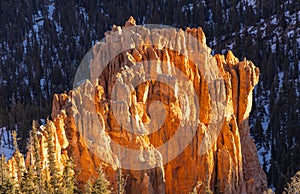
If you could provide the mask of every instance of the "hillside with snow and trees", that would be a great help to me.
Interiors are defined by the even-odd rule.
[[[75,1],[67,1],[51,0],[5,1],[1,0],[0,6],[0,153],[9,159],[16,150],[26,155],[29,146],[34,144],[34,136],[31,132],[33,119],[37,121],[39,125],[45,124],[51,116],[52,98],[55,93],[63,93],[72,89],[75,74],[82,59],[92,46],[104,38],[104,32],[110,30],[114,24],[121,25],[132,15],[138,24],[162,24],[178,28],[195,27],[202,27],[207,39],[207,44],[212,50],[212,54],[220,53],[225,54],[231,49],[239,59],[248,58],[260,69],[260,80],[253,93],[253,105],[249,120],[251,128],[250,132],[255,141],[261,166],[267,175],[268,187],[277,193],[282,193],[285,188],[295,188],[288,182],[299,180],[300,162],[300,0],[187,0],[181,1],[173,0],[165,1],[120,0],[112,1],[105,0]],[[65,169],[66,177],[72,170],[72,160]],[[70,182],[72,190],[74,185],[73,180],[65,179]],[[14,145],[14,131],[16,131],[15,141],[19,146]],[[2,168],[2,175],[8,170]],[[7,162],[2,156],[1,162]],[[4,183],[9,187],[11,182]]]

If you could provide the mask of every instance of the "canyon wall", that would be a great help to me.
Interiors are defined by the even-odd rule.
[[[259,70],[252,62],[245,59],[240,62],[229,50],[226,56],[217,54],[212,56],[206,44],[205,36],[201,28],[179,30],[149,27],[137,27],[133,18],[130,18],[123,27],[114,26],[111,32],[106,33],[105,41],[96,44],[83,61],[87,66],[81,66],[74,82],[74,89],[67,93],[54,95],[50,126],[54,133],[57,156],[62,166],[67,157],[73,157],[75,164],[78,184],[81,189],[87,181],[97,175],[97,170],[101,165],[113,187],[117,189],[118,169],[122,167],[122,173],[126,180],[126,193],[189,193],[195,188],[199,194],[208,191],[227,193],[263,193],[267,188],[266,177],[259,163],[254,142],[250,135],[248,120],[252,105],[252,91],[259,79]],[[47,150],[43,143],[47,137],[42,126],[40,129],[41,149],[45,156],[42,160],[47,160]]]

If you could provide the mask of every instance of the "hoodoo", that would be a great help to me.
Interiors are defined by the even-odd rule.
[[[252,106],[252,91],[259,79],[259,70],[250,60],[239,61],[230,50],[226,56],[217,54],[212,56],[206,44],[206,38],[201,28],[181,30],[151,26],[137,26],[134,19],[130,18],[123,27],[114,26],[111,32],[106,33],[105,41],[96,44],[85,59],[87,74],[76,76],[74,89],[67,93],[54,95],[51,120],[48,124],[51,129],[58,160],[63,166],[67,157],[74,159],[77,182],[80,188],[90,179],[97,175],[97,170],[101,165],[113,187],[117,188],[119,168],[126,179],[126,193],[189,193],[195,188],[199,194],[208,191],[227,193],[263,193],[267,188],[266,175],[260,166],[255,145],[249,131],[248,117]],[[47,161],[47,151],[45,145],[47,134],[41,125],[39,135],[41,146],[42,160]]]

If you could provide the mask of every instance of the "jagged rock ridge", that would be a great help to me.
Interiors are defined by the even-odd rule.
[[[115,47],[113,32],[120,32],[125,38],[124,29],[135,25],[135,20],[131,17],[123,28],[114,26],[111,32],[107,32],[105,44],[110,46],[117,55],[110,53],[113,57],[100,74],[99,63],[105,56],[99,54],[99,45],[93,48],[93,58],[91,62],[92,82],[85,82],[67,94],[54,95],[53,102],[51,129],[56,132],[54,138],[57,151],[57,158],[63,162],[67,156],[72,157],[75,162],[78,182],[81,186],[94,176],[99,165],[103,166],[113,187],[117,187],[117,167],[125,161],[130,153],[122,152],[119,156],[113,142],[141,153],[136,162],[129,163],[122,173],[127,176],[126,193],[189,193],[196,185],[200,194],[207,190],[218,191],[225,193],[263,193],[266,189],[266,177],[259,164],[256,151],[255,145],[249,133],[248,117],[252,106],[252,91],[259,79],[259,71],[250,60],[239,61],[229,50],[226,57],[221,55],[210,56],[210,50],[206,45],[205,36],[201,28],[175,31],[168,38],[177,42],[184,54],[187,49],[184,33],[190,34],[199,41],[198,49],[206,54],[196,59],[210,67],[215,67],[225,82],[225,107],[224,117],[216,141],[209,142],[209,150],[203,154],[200,150],[201,144],[205,136],[209,132],[208,125],[214,119],[211,114],[213,105],[212,100],[213,96],[209,91],[208,82],[202,72],[198,71],[192,60],[186,60],[186,57],[171,49],[167,49],[160,45],[167,44],[168,40],[163,39],[161,34],[157,34],[158,41],[149,38],[149,34],[154,32],[146,29],[137,33],[142,41],[139,46],[123,52],[118,46],[124,39],[118,39],[118,43]],[[178,94],[161,82],[147,80],[145,74],[158,71],[167,74],[178,69],[191,80],[192,85],[185,84],[180,80],[169,81],[187,93],[194,88],[199,100],[199,118],[195,117],[193,110],[197,109],[196,105],[192,103],[188,104],[191,110],[189,117],[194,117],[195,122],[199,120],[195,134],[187,147],[183,147],[179,144],[167,150],[170,155],[178,149],[184,149],[176,158],[166,163],[157,148],[173,137],[185,116],[181,113]],[[135,131],[128,131],[117,121],[113,111],[114,107],[121,111],[126,124],[126,118],[136,118],[131,123],[131,128]],[[151,128],[160,124],[153,122],[155,115],[159,115],[165,110],[167,111],[165,121],[156,132],[150,133]],[[146,61],[162,61],[169,65],[161,65],[162,69],[142,69]],[[148,102],[160,101],[165,109],[157,110],[149,110]],[[131,83],[136,76],[147,81],[134,87]],[[114,86],[128,89],[114,96]],[[135,170],[140,161],[144,161],[145,170]],[[184,123],[189,134],[189,123]],[[46,154],[45,146],[41,146],[42,152]],[[47,136],[42,134],[41,140]],[[221,92],[216,89],[215,94]],[[39,131],[44,131],[42,126]]]

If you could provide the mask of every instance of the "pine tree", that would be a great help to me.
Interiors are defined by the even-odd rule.
[[[28,155],[30,162],[28,168],[27,166],[27,171],[23,174],[21,182],[21,191],[24,193],[39,193],[38,180],[37,173],[35,172],[34,165],[34,139],[32,131],[30,134],[29,144],[28,142],[28,148],[27,148],[30,154],[31,155]]]
[[[55,149],[53,141],[53,132],[51,127],[51,123],[48,119],[47,122],[46,127],[46,131],[48,134],[47,140],[48,156],[49,164],[50,176],[51,192],[54,193],[59,193],[59,192],[61,189],[61,176],[59,170],[57,166],[57,162]]]
[[[128,176],[128,174],[124,180],[122,173],[122,170],[119,166],[118,171],[118,194],[124,194],[125,192],[126,184]]]
[[[7,165],[5,156],[2,153],[0,160],[1,176],[0,193],[0,194],[15,193],[16,193],[15,186],[15,185],[14,181],[9,172],[8,166]]]
[[[42,192],[40,193],[46,193],[44,194],[52,193],[50,194],[54,193],[53,186],[51,185],[49,172],[48,169],[44,169],[42,172],[44,179],[43,187],[42,188]]]
[[[16,131],[12,131],[13,141],[14,150],[15,150],[14,154],[17,164],[17,174],[18,172],[17,176],[19,176],[16,178],[20,179],[21,177],[20,165],[19,167],[20,160],[20,156],[19,158],[20,152],[18,146],[17,139],[17,135]]]
[[[300,171],[298,171],[291,179],[291,181],[287,184],[286,188],[285,188],[283,193],[286,194],[292,194],[299,193],[300,191]]]
[[[94,194],[110,194],[111,192],[110,187],[109,189],[110,184],[108,180],[105,177],[105,175],[101,167],[98,171],[98,177],[95,182],[93,186],[92,191],[91,193]]]
[[[27,172],[26,171],[22,177],[21,186],[20,188],[22,193],[38,193],[38,186],[35,181],[36,179],[36,174],[34,170],[34,168],[32,164],[31,163],[28,167]]]
[[[75,184],[74,169],[74,162],[72,158],[71,158],[66,161],[66,166],[64,167],[63,176],[62,192],[65,194],[73,194],[75,192],[77,188]]]
[[[92,184],[90,180],[85,184],[85,186],[84,190],[86,194],[91,194],[92,192],[93,185]]]
[[[20,152],[19,148],[18,147],[17,139],[17,135],[16,131],[12,131],[13,140],[14,150],[14,155],[16,162],[17,177],[16,177],[18,181],[15,185],[16,192],[19,193],[20,191],[20,186],[18,182],[22,180],[22,177],[24,172],[23,165],[21,165],[21,157],[23,157]]]
[[[33,121],[32,128],[32,136],[33,150],[33,154],[35,169],[37,175],[35,181],[38,187],[38,193],[41,193],[43,190],[43,183],[44,177],[42,173],[41,157],[40,154],[40,145],[39,140],[37,134],[37,129],[38,125],[36,121]]]

